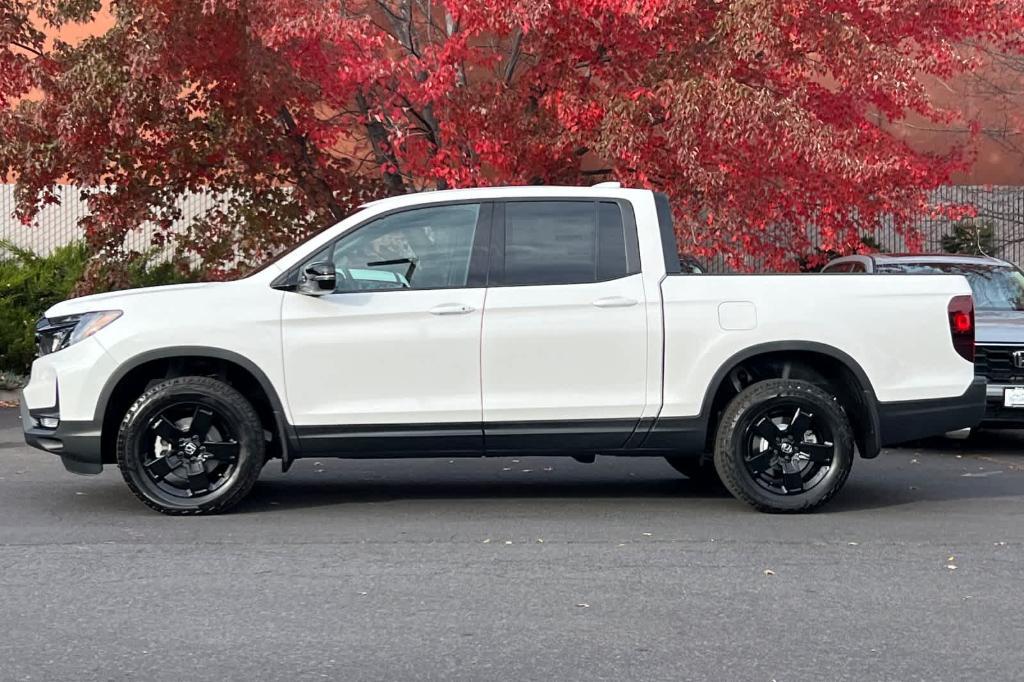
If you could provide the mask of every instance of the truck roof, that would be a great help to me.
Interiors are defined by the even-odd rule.
[[[573,186],[536,185],[518,186],[499,186],[444,190],[431,190],[394,196],[364,203],[361,207],[379,207],[387,205],[399,207],[410,204],[419,204],[431,202],[524,197],[548,197],[553,198],[620,197],[627,193],[641,190],[622,187],[617,183],[601,183],[597,185],[587,187]]]

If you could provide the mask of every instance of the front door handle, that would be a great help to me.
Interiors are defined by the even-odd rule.
[[[447,303],[435,306],[429,310],[430,314],[437,315],[456,315],[467,314],[475,311],[476,309],[472,306],[464,304],[454,303]]]
[[[618,296],[613,296],[611,297],[601,298],[593,301],[593,305],[600,308],[630,307],[639,304],[636,299]]]

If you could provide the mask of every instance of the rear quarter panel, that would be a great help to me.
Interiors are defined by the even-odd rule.
[[[845,275],[694,275],[666,277],[662,282],[665,334],[664,416],[694,416],[700,413],[703,401],[716,372],[738,354],[756,345],[778,342],[808,342],[832,347],[852,357],[866,374],[880,402],[956,397],[962,395],[973,381],[974,366],[955,352],[950,335],[947,307],[951,297],[972,293],[965,279],[957,276]]]

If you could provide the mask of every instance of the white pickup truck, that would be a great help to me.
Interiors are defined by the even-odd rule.
[[[855,452],[873,459],[884,445],[972,426],[983,418],[985,381],[974,377],[972,292],[963,277],[683,275],[666,197],[650,191],[599,185],[591,188],[526,187],[459,190],[396,197],[374,203],[239,281],[162,287],[89,296],[60,303],[47,311],[37,328],[39,351],[21,406],[27,443],[56,454],[73,473],[96,473],[116,462],[131,490],[149,506],[171,515],[223,512],[246,496],[267,460],[279,458],[286,470],[297,457],[361,458],[563,455],[590,462],[595,455],[660,456],[691,478],[719,478],[735,496],[764,511],[789,512],[816,509],[835,495],[850,474]]]

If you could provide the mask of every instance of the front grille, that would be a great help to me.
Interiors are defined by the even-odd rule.
[[[1019,383],[1024,383],[1024,368],[1016,367],[1014,361],[1014,352],[1024,352],[1024,346],[987,346],[977,345],[975,359],[975,371],[977,375],[986,377],[990,383],[1008,384]]]

